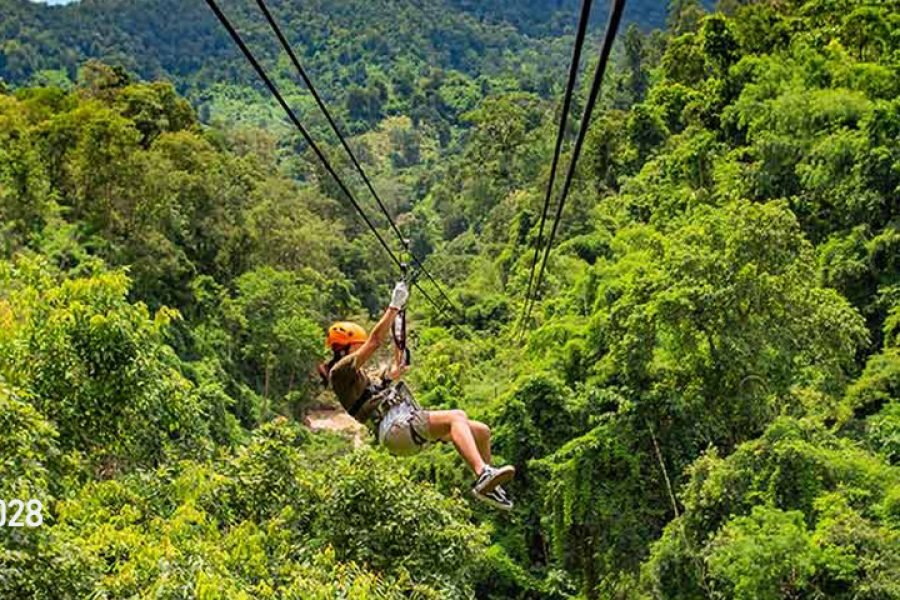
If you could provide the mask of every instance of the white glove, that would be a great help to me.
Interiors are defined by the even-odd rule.
[[[391,301],[389,306],[400,311],[405,305],[409,297],[409,291],[405,282],[401,281],[396,284],[396,285],[392,293]]]

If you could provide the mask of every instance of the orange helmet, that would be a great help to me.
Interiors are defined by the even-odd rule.
[[[365,342],[368,337],[366,330],[358,324],[351,322],[336,322],[329,328],[326,343],[326,345],[332,348],[336,346],[349,346],[353,344]]]

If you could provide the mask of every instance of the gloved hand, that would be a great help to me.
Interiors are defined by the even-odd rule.
[[[405,306],[409,296],[409,291],[405,281],[399,281],[396,285],[392,293],[391,301],[389,307],[400,310]]]

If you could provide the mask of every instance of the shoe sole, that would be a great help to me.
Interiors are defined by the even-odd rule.
[[[493,478],[487,481],[480,487],[474,488],[474,491],[480,494],[486,493],[494,490],[498,486],[507,484],[510,481],[515,477],[515,468],[511,465],[505,465],[507,466],[497,468],[497,472]]]
[[[510,504],[505,504],[495,501],[490,498],[479,493],[474,489],[470,491],[474,497],[479,500],[485,503],[490,505],[495,508],[504,511],[511,511],[514,505]]]

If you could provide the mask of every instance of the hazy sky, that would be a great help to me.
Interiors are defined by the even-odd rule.
[[[39,3],[43,3],[52,5],[67,4],[78,0],[31,0],[32,2]]]

